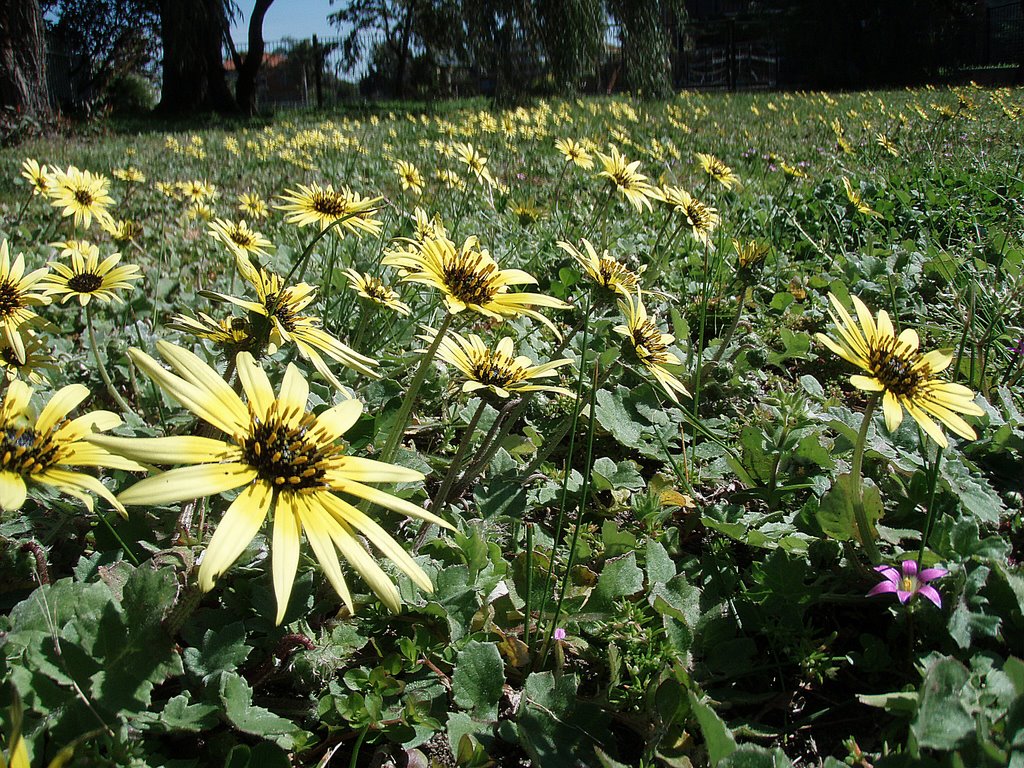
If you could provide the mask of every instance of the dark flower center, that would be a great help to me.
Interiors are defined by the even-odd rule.
[[[21,291],[9,280],[0,281],[0,319],[5,319],[23,306]]]
[[[74,191],[74,198],[82,207],[91,207],[95,202],[95,197],[87,190],[79,189]]]
[[[255,238],[248,233],[238,229],[234,229],[229,234],[232,241],[236,244],[244,248],[253,247],[255,244]]]
[[[652,320],[648,319],[632,330],[632,337],[634,348],[639,359],[646,364],[658,364],[663,362],[667,359],[665,354],[667,347],[662,341],[662,333]]]
[[[616,285],[620,285],[627,289],[632,289],[636,287],[638,282],[637,277],[633,272],[623,265],[611,258],[601,258],[599,261],[599,271],[601,284],[606,287],[611,288]]]
[[[347,207],[346,201],[339,194],[325,191],[323,192],[317,192],[312,195],[310,205],[313,211],[323,216],[331,218],[338,218],[345,214]]]
[[[486,385],[490,385],[505,388],[523,379],[523,369],[519,366],[514,364],[514,360],[500,353],[488,352],[487,354],[472,361],[472,379]]]
[[[264,421],[252,414],[252,432],[241,443],[244,461],[257,471],[261,479],[271,484],[274,488],[310,492],[327,488],[325,477],[330,460],[338,456],[342,450],[339,445],[318,441],[315,436],[317,428],[315,415],[306,412],[297,422],[286,413],[278,413],[280,404],[276,402]]]
[[[278,321],[285,330],[290,332],[295,329],[297,322],[297,312],[290,300],[289,288],[279,294],[268,294],[263,304],[267,309],[270,316]]]
[[[24,476],[39,473],[56,463],[59,459],[60,447],[51,440],[49,434],[38,434],[33,428],[7,426],[0,434],[0,464],[3,470]]]
[[[472,252],[458,254],[444,265],[443,272],[444,281],[452,295],[465,304],[482,306],[491,301],[499,288],[495,283],[500,269],[493,263],[484,263],[480,255]]]
[[[101,276],[92,273],[85,272],[76,274],[69,278],[67,283],[69,288],[78,293],[92,293],[101,287],[103,280]]]
[[[871,371],[885,389],[898,396],[913,396],[922,382],[928,378],[931,372],[929,367],[921,362],[921,356],[894,338],[888,337],[870,349],[868,358]]]
[[[689,222],[694,229],[700,231],[704,231],[711,228],[713,219],[709,209],[702,203],[696,200],[692,200],[690,204],[686,209],[686,215]]]

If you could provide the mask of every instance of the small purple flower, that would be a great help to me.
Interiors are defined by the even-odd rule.
[[[918,593],[930,601],[937,607],[941,607],[941,597],[937,590],[927,583],[947,575],[948,571],[942,568],[931,568],[925,569],[918,573],[918,563],[914,560],[903,560],[901,571],[891,566],[878,566],[874,569],[883,576],[883,581],[875,586],[866,595],[871,596],[886,593],[895,593],[902,604],[906,604]]]
[[[1024,337],[1021,337],[1016,344],[1009,347],[1010,352],[1020,355],[1024,355]]]
[[[553,635],[554,640],[559,641],[564,641],[566,638],[566,632],[564,628],[559,627],[554,630]]]

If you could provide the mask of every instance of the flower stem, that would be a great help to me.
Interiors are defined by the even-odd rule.
[[[91,303],[85,305],[85,310],[89,340],[100,374],[108,393],[122,411],[134,415],[134,411],[115,389],[106,367],[97,342],[92,317],[92,308]]]
[[[430,510],[435,514],[439,513],[445,503],[465,458],[480,419],[486,406],[486,400],[481,398],[479,403],[465,430],[457,451],[450,464],[446,475],[433,501],[430,506]]]
[[[869,400],[865,409],[853,454],[851,472],[854,493],[853,506],[856,521],[862,545],[872,565],[878,565],[881,561],[881,556],[870,527],[864,506],[862,473],[863,459],[867,435],[878,400],[878,396],[874,395]]]
[[[936,519],[935,494],[938,476],[943,453],[943,448],[938,446],[935,460],[928,469],[928,481],[929,491],[927,507],[927,518],[917,558],[918,572],[920,573],[925,548],[929,539]],[[926,441],[922,440],[922,445],[926,445]]]
[[[377,460],[387,463],[391,463],[404,435],[417,395],[424,382],[437,351],[451,323],[453,316],[450,312],[446,312],[433,340],[420,362],[409,388],[402,402],[387,440]]]

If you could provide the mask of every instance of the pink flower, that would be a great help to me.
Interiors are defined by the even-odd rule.
[[[883,576],[883,581],[875,586],[866,594],[870,596],[886,593],[895,593],[901,603],[906,604],[918,593],[930,601],[937,607],[941,607],[941,597],[937,590],[927,583],[947,575],[948,571],[942,568],[931,568],[925,569],[918,573],[918,563],[914,560],[903,560],[901,572],[891,566],[878,566],[874,569]]]
[[[566,632],[564,628],[556,628],[553,633],[554,640],[558,641],[562,641],[566,639]]]

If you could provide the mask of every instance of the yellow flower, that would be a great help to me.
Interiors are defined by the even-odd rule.
[[[614,327],[616,332],[626,337],[631,351],[636,358],[655,378],[662,386],[667,395],[678,404],[678,393],[688,397],[691,395],[683,384],[663,366],[668,365],[681,365],[681,360],[667,348],[674,342],[674,336],[662,332],[648,315],[646,309],[639,297],[627,294],[624,301],[620,300],[618,304],[626,319],[626,324]]]
[[[430,285],[441,291],[448,309],[453,314],[468,309],[499,320],[522,314],[538,320],[557,332],[550,320],[531,308],[536,305],[560,309],[569,308],[562,300],[539,294],[509,291],[510,285],[535,284],[537,280],[524,271],[512,269],[501,270],[486,250],[480,249],[477,238],[471,235],[459,250],[448,238],[430,238],[405,250],[387,254],[382,263],[404,269],[403,280]]]
[[[260,233],[248,227],[244,219],[236,223],[218,218],[209,224],[209,233],[213,238],[226,245],[233,254],[241,254],[247,257],[249,254],[268,255],[268,249],[273,249],[273,244]]]
[[[44,344],[42,338],[23,326],[21,332],[24,345],[24,361],[19,361],[14,350],[7,342],[6,338],[0,337],[0,366],[7,381],[19,378],[35,385],[45,384],[49,372],[57,370],[57,366],[49,352],[49,346]]]
[[[787,177],[801,179],[809,179],[810,177],[806,172],[799,167],[791,165],[784,160],[779,160],[779,166],[783,172]]]
[[[770,249],[768,244],[762,241],[755,240],[743,242],[733,238],[732,243],[737,255],[738,269],[742,272],[748,272],[753,270],[760,266],[769,252]]]
[[[974,393],[967,387],[940,379],[935,375],[948,368],[953,358],[952,350],[936,350],[923,354],[918,351],[919,337],[913,329],[905,329],[897,336],[886,310],[879,311],[876,322],[865,304],[858,297],[851,297],[857,314],[856,321],[831,292],[829,313],[838,330],[838,342],[821,333],[816,334],[817,340],[841,357],[865,371],[868,375],[852,375],[849,382],[859,389],[882,394],[882,407],[887,428],[891,431],[897,429],[902,421],[904,408],[936,443],[944,448],[948,446],[948,442],[936,419],[967,440],[977,439],[976,432],[957,413],[981,416],[984,412],[974,401]]]
[[[487,158],[483,157],[471,144],[465,143],[456,143],[454,149],[457,157],[472,170],[479,182],[494,186],[495,182],[486,166]]]
[[[629,162],[622,156],[614,145],[610,145],[611,155],[605,155],[598,151],[597,155],[604,169],[597,176],[608,178],[614,186],[639,212],[646,205],[650,210],[651,206],[649,198],[655,196],[655,191],[647,182],[647,177],[637,171],[641,161]]]
[[[203,180],[193,180],[189,181],[176,183],[178,194],[185,200],[194,205],[198,205],[214,199],[217,195],[216,186]]]
[[[160,340],[156,345],[173,372],[136,348],[130,351],[133,361],[170,396],[225,435],[226,440],[194,436],[148,438],[90,437],[92,443],[147,464],[185,464],[144,479],[119,495],[123,504],[161,505],[240,489],[212,535],[199,568],[199,586],[206,592],[234,563],[273,512],[271,558],[278,624],[284,619],[300,555],[300,540],[303,532],[333,588],[351,610],[355,606],[338,561],[339,552],[392,611],[400,610],[401,598],[395,585],[365,548],[359,535],[366,538],[424,591],[433,591],[428,576],[381,526],[337,494],[342,493],[450,529],[446,522],[411,503],[365,483],[416,482],[424,477],[417,471],[347,454],[340,437],[358,421],[363,405],[350,398],[315,415],[308,410],[309,385],[294,364],[288,364],[277,398],[266,374],[246,351],[236,357],[237,372],[246,401],[211,367],[187,350]]]
[[[260,219],[269,217],[269,210],[267,204],[258,194],[252,193],[244,193],[238,196],[239,203],[238,209],[245,215],[253,219]]]
[[[418,195],[422,193],[424,186],[423,178],[416,166],[403,160],[398,160],[395,166],[395,171],[399,178],[403,190],[411,190]]]
[[[607,250],[599,257],[590,241],[586,239],[580,240],[586,250],[586,256],[570,243],[560,240],[557,245],[572,256],[584,270],[590,279],[606,290],[625,296],[637,293],[639,289],[639,275],[607,254]]]
[[[235,259],[243,278],[252,285],[257,295],[257,302],[214,292],[208,293],[210,297],[229,302],[246,309],[258,318],[270,320],[269,342],[275,349],[284,341],[294,342],[301,355],[310,361],[317,372],[338,389],[344,391],[344,387],[330,370],[320,353],[324,353],[334,360],[367,376],[378,377],[371,367],[377,365],[376,361],[360,354],[323,330],[320,319],[314,316],[299,314],[314,300],[317,288],[307,283],[285,286],[281,277],[272,272],[253,267],[245,257]]]
[[[593,167],[593,159],[584,146],[573,139],[558,139],[555,143],[555,147],[565,158],[567,163],[571,162],[577,166],[586,170],[591,170]]]
[[[443,238],[447,237],[447,232],[439,216],[435,214],[432,218],[429,216],[423,208],[416,207],[414,213],[414,240],[419,243],[429,238]]]
[[[132,241],[142,233],[142,227],[138,224],[130,220],[122,219],[115,220],[111,218],[100,221],[102,229],[109,234],[114,241],[123,243]]]
[[[132,265],[117,266],[121,258],[121,253],[115,253],[100,261],[98,247],[85,241],[69,241],[53,244],[62,249],[61,256],[72,260],[70,265],[54,261],[47,263],[53,271],[39,283],[47,296],[62,295],[61,304],[76,296],[81,306],[86,306],[93,297],[102,302],[122,303],[122,298],[116,294],[120,290],[133,290],[132,281],[141,279],[138,266]]]
[[[95,493],[108,501],[122,514],[126,514],[124,507],[95,476],[71,470],[72,466],[107,467],[142,472],[143,466],[85,441],[88,436],[121,425],[121,419],[110,411],[95,411],[68,421],[68,414],[89,395],[89,389],[79,384],[69,385],[57,391],[37,415],[31,406],[32,388],[19,379],[9,383],[0,411],[0,509],[17,510],[26,502],[28,483],[49,486],[80,499],[91,509],[93,502],[89,493]]]
[[[848,200],[856,209],[856,210],[862,214],[875,217],[881,217],[881,214],[874,210],[864,202],[859,192],[854,190],[848,178],[844,176],[842,179]]]
[[[694,236],[710,250],[715,250],[710,236],[720,223],[720,217],[716,209],[701,202],[682,189],[677,187],[666,186],[661,191],[661,198],[677,212],[684,216]]]
[[[489,390],[502,398],[506,398],[512,393],[544,391],[572,397],[573,393],[567,389],[556,385],[530,383],[534,380],[554,376],[557,368],[571,363],[571,359],[565,358],[538,365],[526,356],[516,356],[513,339],[504,336],[494,349],[490,349],[478,335],[470,334],[467,338],[450,331],[441,341],[438,350],[439,357],[457,368],[467,378],[462,391],[468,393],[483,389]],[[429,329],[423,338],[432,344],[437,332]]]
[[[379,234],[383,224],[372,216],[382,198],[365,198],[346,188],[336,191],[331,184],[323,188],[315,182],[308,186],[298,184],[298,191],[286,190],[286,194],[279,197],[287,204],[275,206],[280,210],[289,212],[285,221],[302,227],[312,224],[319,224],[321,231],[339,220],[341,227],[356,234],[367,233],[373,235]]]
[[[51,303],[44,293],[34,292],[32,287],[47,275],[47,268],[41,268],[25,275],[24,255],[19,253],[12,266],[10,261],[8,243],[6,239],[0,245],[0,325],[7,343],[20,363],[26,362],[25,347],[19,331],[20,327],[39,316],[30,307]]]
[[[124,169],[116,169],[111,173],[115,178],[128,183],[144,183],[146,179],[145,175],[137,168],[130,166]]]
[[[74,166],[70,166],[67,171],[56,171],[53,187],[48,192],[53,206],[64,208],[62,216],[74,216],[74,226],[90,227],[94,216],[99,220],[109,218],[108,208],[115,203],[109,194],[109,181],[106,177],[86,171],[81,171]]]
[[[26,159],[23,163],[21,176],[25,178],[31,185],[33,195],[39,195],[48,193],[55,183],[55,179],[53,173],[44,166],[40,166],[38,162],[33,159]]]
[[[384,283],[381,279],[366,273],[361,274],[352,268],[346,268],[343,272],[349,279],[350,286],[360,296],[376,304],[390,308],[407,317],[411,311],[408,305],[401,301],[397,292]]]
[[[898,158],[900,154],[894,143],[886,136],[879,132],[876,136],[876,143],[884,149],[890,156]]]
[[[704,173],[719,183],[729,191],[735,186],[739,186],[740,182],[739,178],[730,167],[713,155],[701,153],[697,153],[697,157]]]

